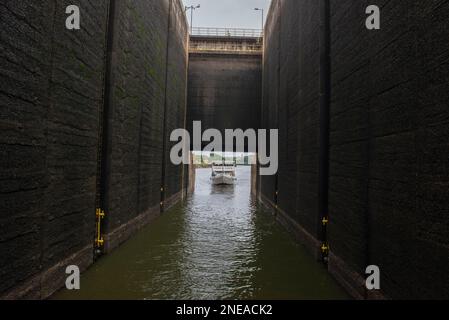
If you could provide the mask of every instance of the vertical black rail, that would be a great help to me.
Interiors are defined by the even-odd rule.
[[[167,35],[166,57],[165,84],[164,110],[163,117],[163,128],[162,132],[163,136],[162,151],[162,156],[161,179],[161,192],[160,209],[162,213],[164,211],[165,203],[166,185],[165,187],[166,155],[167,135],[166,131],[168,126],[167,123],[168,94],[168,84],[169,62],[170,40],[171,22],[172,4],[173,0],[169,0],[168,16]]]
[[[320,0],[320,90],[320,106],[319,110],[320,114],[319,118],[320,124],[320,138],[319,142],[320,146],[319,157],[319,212],[321,223],[319,234],[321,234],[322,246],[322,253],[323,261],[327,263],[329,248],[327,231],[329,219],[328,195],[329,181],[329,141],[330,119],[331,79],[330,36],[330,7],[329,0]]]
[[[262,65],[261,88],[261,97],[260,108],[259,129],[266,129],[264,119],[264,106],[266,98],[265,97],[266,91],[265,87],[266,67],[266,36],[265,27],[263,24],[262,35]],[[255,158],[256,166],[256,177],[254,177],[256,180],[256,190],[255,194],[256,202],[258,201],[262,194],[262,178],[260,174],[260,170],[259,155],[260,151],[259,149],[260,141],[258,141],[256,148],[256,160]]]
[[[111,89],[112,85],[111,81],[113,52],[114,33],[114,29],[116,6],[116,0],[110,0],[109,4],[106,31],[106,37],[105,41],[106,45],[105,54],[105,70],[103,90],[103,104],[100,108],[99,115],[99,126],[97,171],[96,188],[96,208],[101,211],[108,212],[108,192],[110,165],[111,147],[110,149],[111,139],[111,128],[110,124],[111,114]],[[100,226],[100,230],[105,230],[107,220],[103,219]],[[101,249],[97,252],[101,253]]]
[[[185,62],[186,66],[185,75],[185,86],[184,97],[185,101],[184,106],[184,113],[183,128],[187,130],[187,118],[188,96],[188,90],[189,80],[188,82],[189,75],[190,61],[189,57],[190,47],[190,34],[188,30],[188,25],[186,25],[187,29],[186,30],[186,53]],[[183,201],[188,195],[189,184],[190,174],[189,176],[190,162],[189,165],[183,164],[182,167],[182,188],[186,191],[182,191],[183,195]],[[192,155],[189,149],[189,160]]]
[[[276,128],[280,131],[280,109],[281,77],[281,49],[282,33],[281,35],[282,27],[282,14],[281,9],[282,11],[281,1],[277,0],[279,17],[278,19],[279,23],[278,30],[278,54],[277,77],[277,99],[276,97],[277,105]],[[279,167],[278,171],[275,176],[275,195],[274,202],[277,209],[280,202],[278,202],[279,198]],[[278,155],[278,160],[280,159],[280,155]],[[280,148],[277,149],[280,150]]]

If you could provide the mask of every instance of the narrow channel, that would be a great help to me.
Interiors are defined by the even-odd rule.
[[[251,197],[250,187],[251,171],[250,167],[237,167],[237,180],[236,186],[213,186],[210,181],[210,169],[197,169],[196,191],[185,203],[178,205],[165,213],[153,223],[142,230],[134,237],[112,253],[102,258],[81,276],[81,289],[77,291],[62,290],[52,298],[57,299],[221,299],[345,299],[349,297],[330,276],[324,266],[314,260],[275,220],[269,213],[258,207]]]

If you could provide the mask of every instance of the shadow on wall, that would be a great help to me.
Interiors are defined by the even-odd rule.
[[[118,245],[161,211],[175,202],[184,194],[184,168],[172,166],[167,155],[170,149],[169,132],[174,128],[185,127],[188,29],[181,0],[148,1],[116,0],[106,1],[37,1],[31,8],[26,0],[0,6],[8,6],[8,14],[2,15],[4,32],[2,56],[6,58],[0,68],[3,78],[3,101],[7,108],[8,127],[1,131],[0,148],[5,183],[0,190],[0,206],[3,220],[0,232],[0,254],[3,258],[0,273],[0,297],[7,299],[24,298],[44,299],[64,284],[66,265],[76,264],[84,271],[93,261],[96,207],[105,209],[106,217],[103,226],[106,252]],[[78,5],[81,9],[81,30],[65,29],[67,5]],[[29,48],[25,54],[21,48]]]

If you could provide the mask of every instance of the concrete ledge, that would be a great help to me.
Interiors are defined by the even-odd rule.
[[[275,212],[276,220],[288,231],[294,236],[296,240],[304,246],[313,256],[317,261],[321,260],[321,242],[317,239],[286,213],[263,195],[259,196],[259,201],[267,207]]]
[[[330,273],[351,296],[356,299],[363,300],[386,300],[387,298],[381,290],[377,290],[367,291],[365,283],[365,278],[349,266],[341,259],[333,253],[331,251],[329,254],[328,269]]]
[[[391,300],[387,295],[386,296],[382,290],[374,290],[372,291],[367,291],[366,298],[368,300]]]
[[[380,290],[368,291],[365,286],[365,278],[351,268],[341,259],[331,252],[330,251],[329,257],[328,268],[329,272],[334,278],[354,299],[365,300],[384,300],[388,298]],[[313,256],[317,261],[321,260],[321,242],[312,235],[297,222],[292,218],[288,214],[278,207],[270,200],[263,195],[259,195],[258,200],[264,207],[273,212],[276,217],[276,220],[288,231],[294,235],[295,239],[305,247]]]
[[[137,232],[142,228],[149,224],[162,214],[160,210],[160,205],[158,204],[135,218],[131,220],[105,235],[105,243],[104,252],[107,254],[111,252],[116,248],[128,240]],[[165,204],[165,210],[168,210],[177,203],[182,200],[183,195],[186,190],[182,190],[174,195],[166,199]]]
[[[280,209],[278,209],[277,221],[287,229],[291,233],[295,236],[296,241],[304,245],[304,246],[313,256],[316,261],[321,261],[322,259],[321,247],[322,243],[318,240],[305,229],[302,227],[286,213]]]
[[[107,254],[111,252],[116,248],[131,238],[138,230],[152,222],[156,218],[160,215],[160,204],[151,208],[145,212],[133,219],[115,229],[104,236],[105,244],[104,248],[104,252]]]
[[[86,247],[42,272],[6,293],[0,297],[1,300],[32,300],[45,299],[49,297],[59,290],[65,285],[65,281],[67,276],[65,272],[66,267],[70,265],[74,265],[78,266],[81,272],[85,271],[93,262],[93,245],[88,245]]]
[[[258,166],[257,164],[253,164],[252,166],[251,164],[251,194],[253,197],[257,197],[258,190],[257,189],[258,170]]]
[[[169,197],[165,200],[165,203],[164,210],[168,210],[175,205],[180,201],[183,199],[183,194],[185,194],[186,190],[184,189]]]
[[[358,273],[351,268],[341,259],[331,252],[329,254],[328,269],[331,274],[340,284],[352,297],[356,299],[361,300],[365,299],[365,279]]]

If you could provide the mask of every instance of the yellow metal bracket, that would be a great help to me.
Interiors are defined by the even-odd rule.
[[[321,247],[321,250],[323,254],[327,255],[329,253],[329,249],[330,249],[328,244],[323,243]]]
[[[98,208],[96,210],[96,220],[97,218],[96,225],[96,235],[95,244],[98,249],[104,245],[104,239],[101,233],[101,220],[104,219],[105,215],[105,212],[102,210]]]
[[[325,216],[322,220],[322,222],[323,226],[327,226],[329,222],[329,219],[326,217]]]

